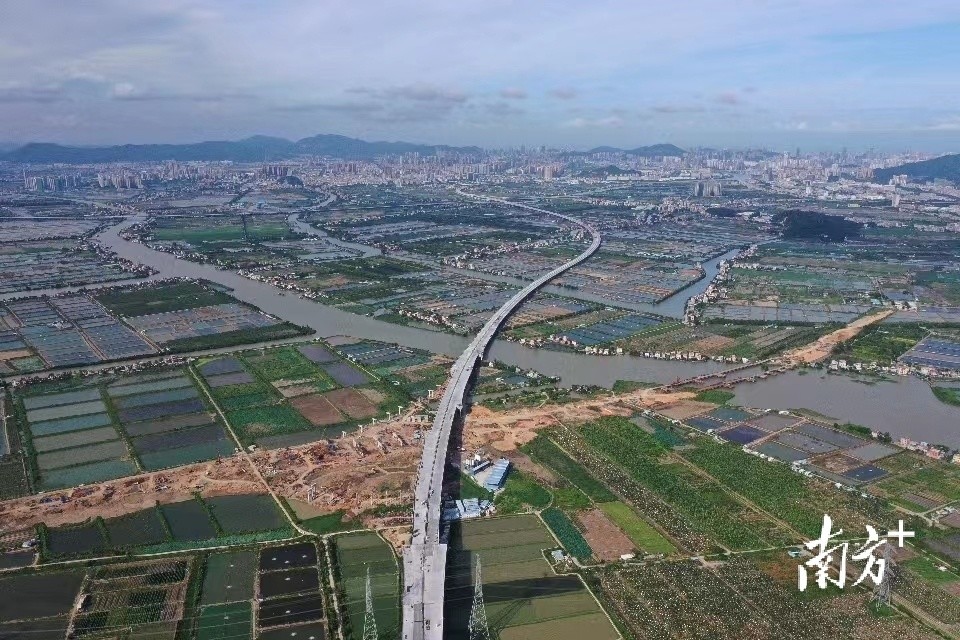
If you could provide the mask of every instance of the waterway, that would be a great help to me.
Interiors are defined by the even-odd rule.
[[[960,447],[960,409],[943,404],[936,400],[926,383],[914,378],[899,378],[895,381],[866,384],[845,376],[812,372],[805,375],[791,372],[759,381],[737,385],[736,403],[759,408],[806,408],[837,419],[866,425],[892,434]],[[120,238],[119,231],[134,223],[132,219],[99,234],[102,244],[124,258],[148,265],[158,270],[161,276],[205,279],[230,288],[235,296],[285,320],[315,329],[321,338],[342,335],[397,343],[410,347],[456,357],[467,347],[467,338],[424,329],[396,325],[349,313],[283,292],[268,284],[248,279],[233,272],[187,261]],[[565,386],[590,384],[609,387],[618,380],[653,382],[670,382],[730,368],[714,362],[662,361],[629,356],[586,356],[582,354],[524,347],[516,343],[499,340],[492,345],[489,356],[508,364],[558,377]],[[708,277],[674,297],[679,303],[668,300],[663,303],[683,305],[686,299],[708,284],[722,256],[706,266]]]
[[[735,387],[735,403],[745,406],[769,409],[808,409],[841,421],[865,425],[877,430],[890,432],[895,438],[902,436],[917,440],[945,444],[955,448],[960,447],[960,408],[947,405],[936,399],[927,383],[915,377],[898,377],[888,381],[878,381],[816,371],[801,375],[797,370]]]
[[[282,319],[315,329],[320,337],[343,335],[389,342],[455,357],[459,356],[468,344],[467,338],[429,330],[386,323],[367,316],[353,314],[300,297],[294,293],[283,292],[269,284],[252,280],[229,271],[180,259],[171,254],[152,249],[142,244],[121,239],[119,233],[140,219],[132,218],[103,232],[97,237],[103,245],[123,258],[148,265],[159,271],[159,276],[205,279],[229,288],[234,296]],[[488,356],[511,365],[539,371],[547,375],[560,377],[565,385],[595,384],[609,387],[618,379],[663,382],[724,370],[724,366],[714,362],[693,363],[678,361],[661,361],[629,356],[603,357],[525,347],[513,342],[495,341]]]
[[[682,319],[687,300],[692,297],[702,294],[711,283],[719,271],[720,262],[731,259],[739,253],[739,249],[733,249],[701,265],[705,272],[705,277],[688,287],[657,303],[650,305],[650,311],[660,315]]]
[[[297,232],[322,238],[326,241],[335,246],[345,249],[358,252],[365,258],[379,256],[383,252],[378,248],[361,244],[344,241],[334,238],[322,230],[302,221],[298,213],[288,215],[288,223],[293,230]]]

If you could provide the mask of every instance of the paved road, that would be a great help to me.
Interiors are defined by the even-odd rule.
[[[413,532],[410,546],[404,549],[403,640],[442,640],[446,551],[446,544],[440,543],[440,522],[443,474],[453,424],[459,419],[475,369],[502,324],[510,314],[530,296],[552,279],[589,258],[600,247],[601,237],[595,229],[572,217],[526,205],[493,198],[483,199],[556,217],[581,227],[592,235],[592,243],[582,254],[526,286],[513,297],[492,316],[460,356],[451,370],[449,382],[439,404],[435,421],[425,440],[415,493]]]

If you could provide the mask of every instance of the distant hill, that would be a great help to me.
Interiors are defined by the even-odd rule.
[[[686,152],[682,149],[672,144],[667,144],[663,143],[648,146],[644,146],[632,149],[624,149],[608,146],[604,146],[596,147],[585,152],[570,152],[565,155],[572,156],[586,156],[598,153],[620,153],[642,157],[683,156]]]
[[[480,153],[479,147],[450,147],[442,145],[425,145],[402,142],[371,142],[339,135],[323,134],[292,142],[282,138],[256,136],[236,141],[211,141],[187,144],[155,144],[96,147],[74,147],[48,143],[30,143],[0,155],[0,159],[23,163],[59,163],[82,164],[116,162],[144,162],[174,160],[256,162],[282,160],[301,155],[325,155],[351,159],[371,159],[377,156],[413,152],[429,155],[442,151],[469,153]]]
[[[896,167],[874,170],[874,180],[886,184],[893,176],[905,174],[917,181],[931,181],[938,178],[960,183],[960,154],[951,154],[929,160],[901,165]]]

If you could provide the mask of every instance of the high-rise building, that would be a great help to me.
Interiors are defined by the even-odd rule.
[[[722,195],[722,190],[720,182],[713,179],[698,181],[694,184],[693,191],[693,196],[698,197],[718,197]]]

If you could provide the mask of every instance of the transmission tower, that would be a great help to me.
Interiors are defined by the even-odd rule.
[[[474,594],[471,612],[469,620],[469,630],[470,640],[491,640],[485,609],[482,588],[480,556],[478,554],[475,567],[475,583]]]
[[[888,543],[884,547],[884,571],[882,579],[874,588],[872,602],[878,610],[883,607],[891,607],[891,581],[894,576],[893,549],[892,545]]]
[[[378,640],[379,637],[374,613],[373,598],[371,585],[370,570],[368,566],[366,580],[366,592],[365,599],[366,607],[364,623],[363,640]]]

